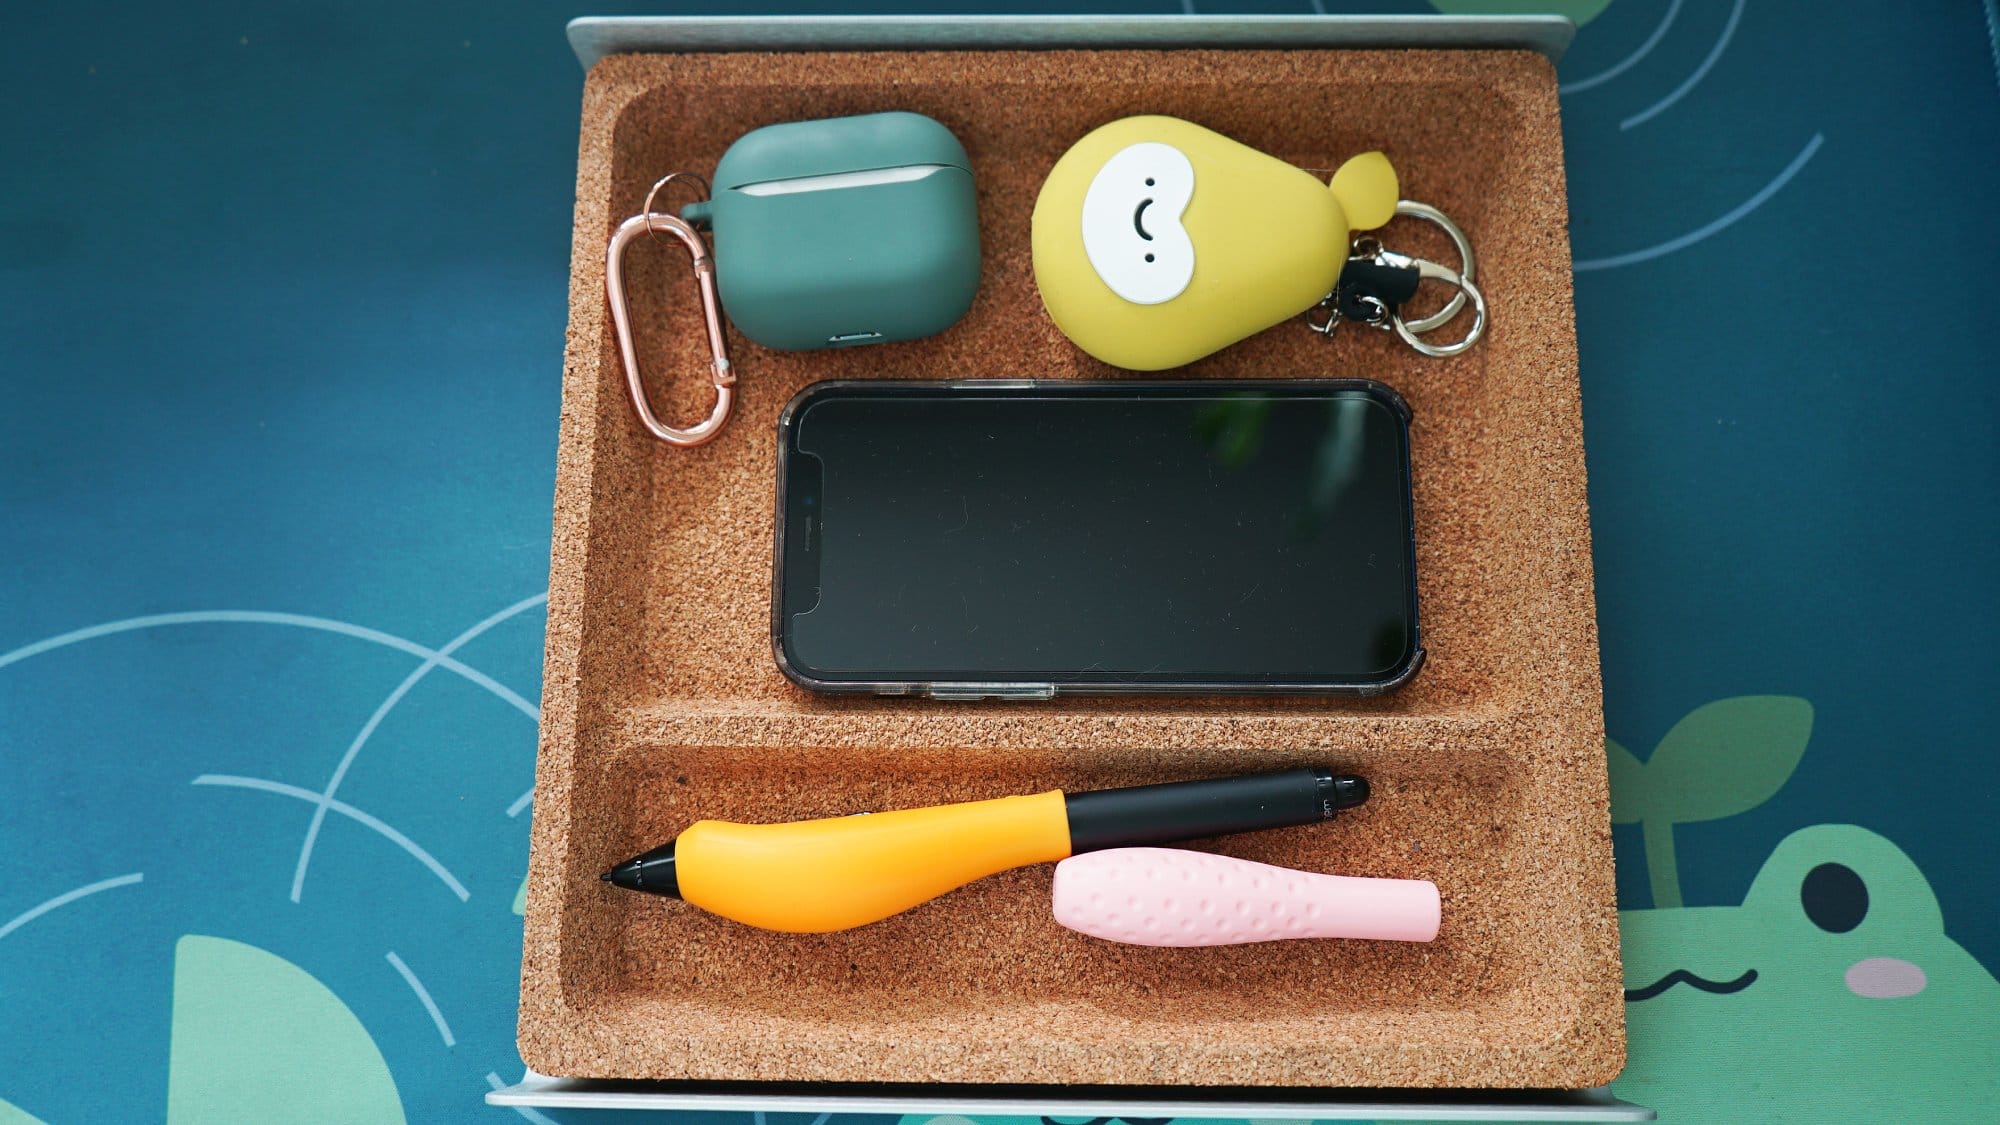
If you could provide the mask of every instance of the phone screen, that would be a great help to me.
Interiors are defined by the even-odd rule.
[[[799,395],[783,422],[774,642],[788,675],[812,688],[906,690],[933,683],[1027,683],[1088,690],[1384,690],[1412,671],[1419,657],[1406,410],[1387,388],[1360,381],[1043,383],[997,386],[881,381],[821,384]]]

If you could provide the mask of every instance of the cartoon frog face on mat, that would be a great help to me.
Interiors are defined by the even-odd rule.
[[[2000,1034],[2000,982],[1945,933],[1939,905],[1921,871],[1890,841],[1856,826],[1823,825],[1802,829],[1782,841],[1760,871],[1741,906],[1642,910],[1622,912],[1630,1064],[1614,1088],[1621,1097],[1659,1109],[1662,1120],[1717,1121],[1739,1117],[1754,1106],[1762,1120],[1975,1120],[2000,1103],[2000,1071],[1992,1065]]]

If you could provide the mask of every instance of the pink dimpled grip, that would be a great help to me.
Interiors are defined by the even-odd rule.
[[[1298,871],[1210,853],[1170,849],[1130,848],[1082,854],[1063,860],[1056,868],[1053,891],[1054,916],[1063,926],[1106,940],[1151,946],[1208,946],[1300,938],[1352,938],[1426,942],[1436,937],[1440,922],[1440,899],[1436,886],[1429,881],[1347,877]]]

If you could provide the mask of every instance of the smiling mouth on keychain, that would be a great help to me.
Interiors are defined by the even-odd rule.
[[[1039,193],[1031,225],[1034,274],[1045,308],[1062,332],[1087,353],[1114,366],[1151,371],[1185,365],[1302,313],[1323,334],[1350,320],[1390,330],[1426,356],[1453,356],[1473,347],[1487,327],[1486,301],[1473,282],[1473,256],[1464,232],[1434,207],[1401,199],[1396,174],[1381,152],[1362,153],[1341,165],[1327,184],[1304,170],[1201,126],[1164,115],[1115,120],[1085,135],[1058,160]],[[1384,248],[1378,240],[1354,236],[1383,226],[1401,214],[1433,222],[1450,235],[1462,259],[1458,269]],[[1427,316],[1406,319],[1401,310],[1427,280],[1456,289],[1445,307]],[[1432,342],[1431,336],[1469,305],[1473,312],[1470,330],[1453,343]]]

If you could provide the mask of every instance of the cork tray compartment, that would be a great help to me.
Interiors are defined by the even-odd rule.
[[[538,1072],[568,1076],[722,1080],[1304,1086],[1592,1086],[1617,1074],[1624,1045],[1560,142],[1553,68],[1524,52],[1010,52],[612,56],[590,71],[584,106],[520,1033],[522,1056]],[[1111,698],[999,704],[813,696],[784,680],[769,650],[769,610],[776,414],[799,388],[828,378],[1121,377],[1072,348],[1040,312],[1026,238],[1036,189],[1066,145],[1099,123],[1139,111],[1183,115],[1310,169],[1379,147],[1397,164],[1407,195],[1441,206],[1472,233],[1495,321],[1484,343],[1451,361],[1420,358],[1388,334],[1348,327],[1329,342],[1300,324],[1282,325],[1184,370],[1186,377],[1364,375],[1390,382],[1410,400],[1426,668],[1401,692],[1383,699]],[[1299,941],[1190,951],[1117,946],[1065,931],[1049,917],[1049,867],[1004,873],[878,925],[817,937],[770,934],[600,884],[599,871],[705,817],[759,821],[1282,768],[1320,761],[1369,776],[1376,799],[1334,823],[1197,845],[1301,869],[1435,880],[1444,896],[1444,928],[1434,944]],[[732,335],[740,404],[722,437],[700,450],[673,450],[643,434],[627,400],[602,295],[604,242],[666,170],[710,170],[730,141],[760,124],[895,108],[936,116],[966,143],[979,189],[985,273],[979,298],[963,322],[929,341],[838,351],[776,354]],[[662,416],[691,420],[707,410],[703,344],[684,253],[665,245],[629,257],[640,351]],[[1449,261],[1441,237],[1401,221],[1390,244]]]

